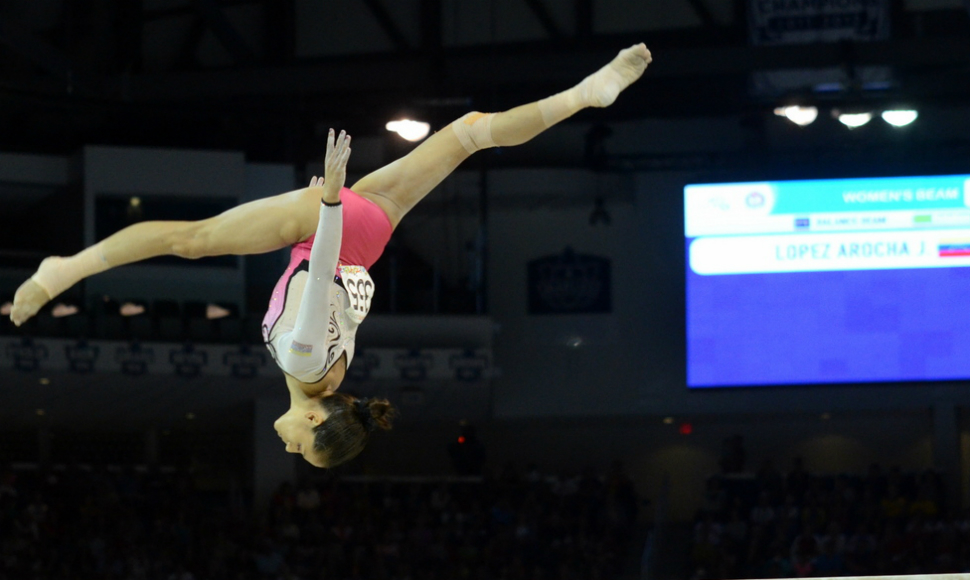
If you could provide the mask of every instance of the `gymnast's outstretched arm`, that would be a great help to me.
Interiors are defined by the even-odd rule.
[[[343,223],[340,193],[346,178],[346,166],[350,153],[350,138],[342,130],[335,143],[332,129],[328,137],[325,165],[326,180],[311,180],[311,186],[321,193],[318,226],[309,259],[309,271],[293,330],[273,340],[282,340],[276,350],[279,364],[286,373],[304,382],[314,383],[323,378],[341,352],[335,351],[327,352],[324,348],[330,321],[330,290],[338,264],[342,234]]]
[[[111,268],[164,255],[173,255],[190,259],[220,255],[240,255],[264,253],[288,246],[308,238],[316,230],[320,195],[320,188],[306,188],[243,204],[214,217],[198,221],[153,221],[138,223],[125,228],[94,245],[70,257],[51,257],[44,260],[35,274],[20,286],[15,296],[10,318],[18,326],[36,314],[39,309],[56,296],[83,279]]]

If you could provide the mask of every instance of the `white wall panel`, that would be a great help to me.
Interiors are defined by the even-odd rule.
[[[71,180],[73,163],[71,159],[61,156],[8,153],[0,153],[0,181],[14,183],[48,185],[65,185]]]

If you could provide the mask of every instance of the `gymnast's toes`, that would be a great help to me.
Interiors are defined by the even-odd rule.
[[[32,279],[28,279],[20,287],[15,294],[13,306],[12,305],[10,316],[11,321],[18,327],[32,317],[50,300],[45,290]]]

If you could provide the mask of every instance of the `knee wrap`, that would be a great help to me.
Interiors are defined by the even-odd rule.
[[[497,146],[492,138],[491,125],[494,113],[471,112],[462,117],[451,124],[452,129],[465,149],[470,153],[483,149]]]

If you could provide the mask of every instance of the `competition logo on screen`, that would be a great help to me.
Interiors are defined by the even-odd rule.
[[[764,206],[766,201],[765,195],[757,191],[753,191],[746,196],[745,202],[748,207],[753,209],[760,208]]]

